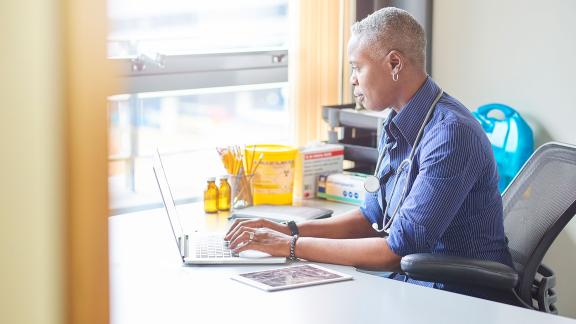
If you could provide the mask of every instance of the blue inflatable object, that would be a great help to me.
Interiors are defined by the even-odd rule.
[[[494,103],[481,106],[476,111],[472,113],[482,126],[490,140],[495,157],[500,178],[499,183],[499,189],[501,194],[514,177],[533,152],[534,146],[533,133],[531,129],[522,117],[511,107],[501,104]]]

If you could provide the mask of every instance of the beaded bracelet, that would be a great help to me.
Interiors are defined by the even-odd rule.
[[[296,241],[297,241],[299,236],[297,235],[293,235],[290,242],[290,253],[289,260],[296,261],[298,261],[298,259],[295,255],[295,251]]]

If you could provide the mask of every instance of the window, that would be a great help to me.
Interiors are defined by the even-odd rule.
[[[109,0],[109,57],[120,64],[125,93],[111,97],[109,101],[110,170],[109,187],[112,213],[158,205],[161,201],[157,192],[151,166],[151,154],[159,146],[165,157],[167,172],[176,200],[192,201],[200,197],[208,175],[219,175],[224,173],[215,150],[217,146],[249,144],[266,142],[289,143],[293,141],[290,113],[286,101],[288,88],[287,77],[288,53],[288,0],[212,1],[193,1]]]
[[[149,52],[159,52],[170,55],[181,54],[225,52],[247,50],[258,48],[286,48],[287,41],[288,0],[220,0],[216,1],[194,0],[183,1],[179,0],[109,0],[109,17],[110,21],[109,44],[109,57],[130,57]]]

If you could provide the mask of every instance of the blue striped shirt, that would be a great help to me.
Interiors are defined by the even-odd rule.
[[[362,211],[369,223],[377,222],[382,228],[384,208],[389,204],[387,221],[398,204],[403,188],[407,186],[405,200],[392,223],[387,241],[391,251],[400,256],[416,253],[435,253],[495,261],[512,266],[503,227],[503,210],[501,197],[498,190],[498,175],[490,143],[480,125],[462,104],[445,92],[441,97],[417,147],[408,178],[405,171],[399,179],[394,195],[392,191],[397,169],[401,162],[408,157],[420,128],[432,103],[441,90],[429,76],[424,84],[399,112],[392,111],[384,123],[378,151],[385,156],[377,173],[383,184],[379,193],[368,193]],[[413,283],[440,288],[444,285],[412,280]]]

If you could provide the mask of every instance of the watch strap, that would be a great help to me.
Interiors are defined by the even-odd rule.
[[[291,233],[290,236],[299,235],[299,232],[297,224],[293,221],[289,221],[285,223],[288,225]]]

